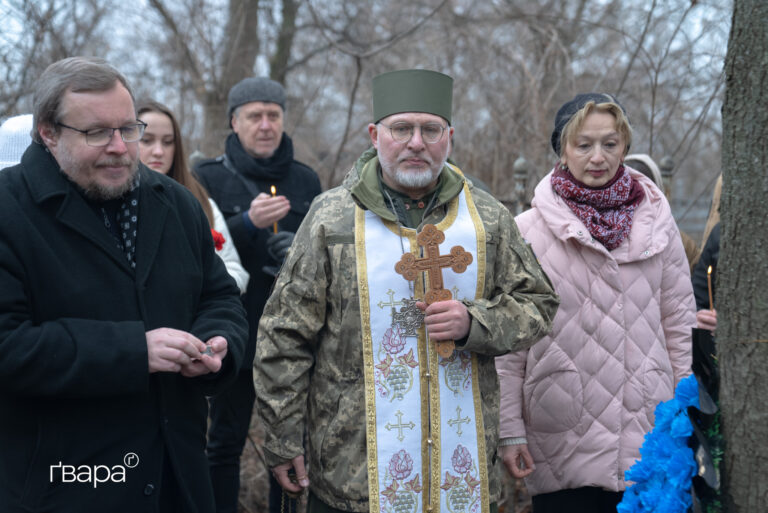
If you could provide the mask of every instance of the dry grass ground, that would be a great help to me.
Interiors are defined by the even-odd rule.
[[[248,440],[242,457],[241,468],[241,481],[239,513],[266,513],[268,498],[268,476],[261,448],[264,438],[264,431],[258,415],[254,414],[251,423]],[[513,479],[504,471],[503,480],[504,486],[502,499],[499,504],[499,513],[531,513],[530,499],[521,480]],[[303,513],[304,509],[300,505],[298,513]]]

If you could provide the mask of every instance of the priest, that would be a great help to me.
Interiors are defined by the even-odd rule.
[[[445,74],[427,70],[399,70],[373,78],[373,122],[367,128],[373,146],[361,155],[340,186],[317,197],[296,236],[260,322],[254,369],[257,404],[266,428],[265,456],[273,474],[287,492],[299,492],[309,487],[308,512],[494,512],[501,488],[495,468],[497,458],[499,389],[493,357],[529,347],[549,331],[560,299],[526,243],[522,240],[510,213],[489,194],[473,186],[459,168],[447,162],[455,129],[451,124],[453,79]]]

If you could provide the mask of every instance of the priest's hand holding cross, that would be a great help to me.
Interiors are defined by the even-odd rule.
[[[405,253],[394,269],[409,281],[415,280],[421,271],[427,271],[429,287],[425,295],[425,302],[415,303],[425,314],[425,323],[429,338],[437,343],[438,354],[445,358],[451,355],[455,347],[454,340],[462,338],[468,334],[470,326],[470,318],[465,305],[459,301],[453,299],[451,292],[443,288],[442,268],[449,267],[455,272],[463,273],[474,258],[460,246],[454,246],[448,255],[439,255],[439,244],[445,240],[445,235],[433,225],[427,224],[417,237],[418,244],[424,247],[425,256],[417,259],[412,253]]]
[[[470,318],[466,307],[462,302],[451,299],[452,300],[440,301],[430,304],[418,301],[415,305],[425,313],[425,322],[430,339],[434,341],[451,341],[465,337],[468,334],[470,326]]]

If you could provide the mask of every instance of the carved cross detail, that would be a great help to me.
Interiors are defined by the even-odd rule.
[[[444,233],[431,224],[426,224],[417,237],[417,243],[424,248],[424,257],[418,258],[411,253],[405,253],[395,267],[395,271],[409,281],[414,281],[420,272],[424,271],[428,274],[429,288],[425,295],[425,301],[428,305],[438,301],[444,301],[454,299],[451,291],[443,288],[442,268],[450,268],[457,273],[463,273],[473,260],[472,254],[466,251],[460,246],[454,246],[448,255],[440,255],[439,244],[445,241]],[[455,346],[454,341],[439,341],[438,346],[438,353],[445,358],[451,355]]]
[[[450,268],[457,273],[462,273],[473,260],[472,254],[466,251],[460,246],[454,246],[448,255],[439,255],[439,244],[445,241],[444,233],[431,224],[426,224],[417,237],[417,243],[424,248],[425,257],[417,258],[411,253],[405,253],[395,267],[395,271],[410,281],[414,281],[420,271],[426,271],[429,279],[429,289],[426,294],[425,301],[428,305],[438,301],[453,299],[450,291],[443,288],[442,268]]]

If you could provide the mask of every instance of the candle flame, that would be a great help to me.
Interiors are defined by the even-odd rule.
[[[273,184],[271,187],[271,192],[272,196],[275,196],[276,192],[276,188]]]
[[[707,274],[710,275],[712,271],[712,266],[710,265],[707,270]]]

